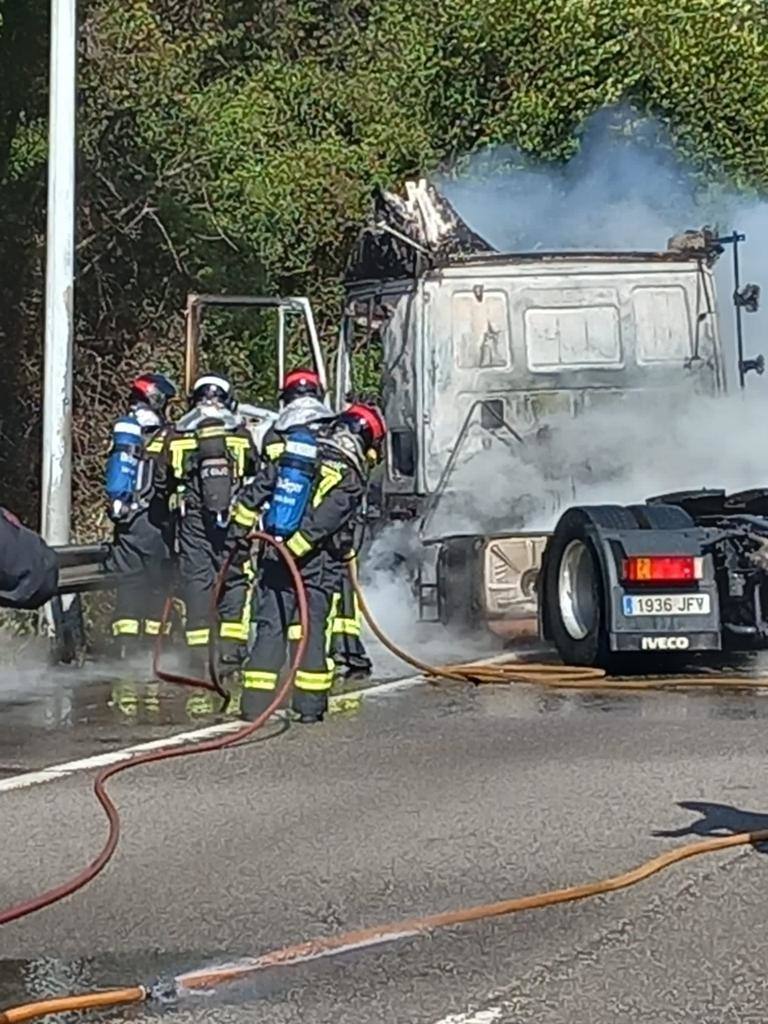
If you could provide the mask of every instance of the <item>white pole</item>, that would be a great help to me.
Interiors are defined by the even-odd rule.
[[[42,491],[41,514],[42,534],[50,544],[67,544],[70,540],[71,506],[74,242],[75,214],[75,114],[76,92],[76,0],[51,0],[50,79],[45,332],[42,444]]]

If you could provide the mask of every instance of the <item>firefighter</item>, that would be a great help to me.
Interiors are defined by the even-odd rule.
[[[336,614],[331,629],[331,655],[338,670],[349,678],[365,678],[371,674],[372,666],[362,641],[362,616],[348,576],[347,563],[354,556],[353,531],[348,530],[348,543],[340,545],[341,556],[335,567],[337,582]],[[286,375],[280,397],[283,408],[272,427],[266,434],[262,450],[271,461],[278,458],[283,449],[282,435],[287,431],[302,424],[320,430],[329,422],[333,415],[324,403],[325,392],[317,372],[307,368],[297,368]]]
[[[127,413],[116,421],[113,428],[111,449],[107,460],[105,489],[109,504],[108,513],[114,524],[114,536],[106,566],[109,571],[125,577],[118,585],[112,632],[125,654],[125,645],[136,642],[139,637],[156,637],[161,629],[162,610],[169,587],[172,552],[169,516],[162,474],[162,456],[168,428],[166,413],[168,404],[177,392],[173,385],[163,374],[147,372],[136,377],[130,387]]]
[[[262,473],[244,495],[234,515],[242,530],[254,528],[264,507],[263,529],[282,540],[296,560],[306,590],[308,609],[308,634],[306,650],[295,680],[293,708],[304,724],[323,720],[334,675],[334,665],[330,655],[330,633],[338,605],[338,565],[345,552],[345,529],[364,500],[368,476],[368,453],[378,450],[385,435],[385,423],[379,411],[370,405],[354,404],[322,431],[313,431],[302,425],[284,434],[282,453],[273,461],[267,458]],[[256,641],[243,674],[242,716],[254,720],[272,702],[289,642],[298,640],[297,602],[291,576],[276,551],[267,547],[261,556],[256,620]]]
[[[214,589],[227,556],[227,544],[231,510],[245,479],[254,476],[258,463],[258,456],[250,434],[237,414],[237,404],[231,383],[221,375],[210,373],[196,379],[189,397],[189,411],[176,424],[167,446],[172,495],[177,515],[177,544],[181,589],[186,611],[186,644],[192,652],[208,647]],[[218,639],[221,665],[226,668],[239,666],[246,654],[250,625],[249,564],[244,560],[231,565],[218,602]]]
[[[9,511],[0,506],[0,607],[25,610],[36,609],[52,598],[58,591],[59,571],[56,553],[38,534],[26,527]]]

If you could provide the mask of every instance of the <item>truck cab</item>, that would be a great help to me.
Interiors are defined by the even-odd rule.
[[[410,519],[422,545],[419,585],[426,604],[430,593],[443,622],[459,617],[490,622],[535,616],[535,581],[544,543],[560,509],[575,497],[575,483],[557,459],[557,429],[604,404],[641,401],[649,394],[668,394],[670,402],[695,394],[717,395],[726,388],[725,364],[718,325],[713,268],[717,253],[705,232],[685,232],[659,252],[497,252],[470,231],[430,185],[412,185],[406,201],[387,195],[380,202],[373,225],[364,231],[348,267],[336,371],[337,402],[360,383],[378,390],[390,430],[382,494],[384,521]]]

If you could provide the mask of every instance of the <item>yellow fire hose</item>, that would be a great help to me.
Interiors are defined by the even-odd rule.
[[[356,564],[354,560],[348,563],[349,576],[363,616],[372,633],[391,653],[423,674],[428,682],[444,679],[479,684],[526,684],[557,689],[570,689],[594,691],[621,691],[685,689],[698,687],[756,689],[768,688],[768,676],[704,674],[656,676],[639,679],[620,677],[608,677],[605,671],[597,668],[559,664],[512,661],[499,664],[465,664],[442,666],[433,666],[415,657],[392,641],[379,627],[368,605],[358,578]]]
[[[600,880],[485,904],[304,941],[234,964],[226,964],[178,976],[172,981],[176,993],[207,989],[269,969],[428,933],[439,929],[575,901],[620,890],[636,884],[681,861],[707,853],[768,841],[768,828],[726,836],[715,836],[668,850],[623,873]],[[640,679],[610,679],[599,669],[548,664],[521,663],[432,666],[402,650],[382,632],[371,613],[361,589],[354,563],[349,563],[350,574],[363,616],[377,639],[395,655],[425,675],[428,681],[445,679],[476,684],[526,684],[560,689],[603,690],[657,690],[706,686],[752,688],[768,687],[768,678],[736,675],[707,677],[694,675]],[[0,1012],[0,1024],[18,1024],[65,1011],[101,1009],[138,1003],[153,997],[151,988],[136,986],[28,1003]]]

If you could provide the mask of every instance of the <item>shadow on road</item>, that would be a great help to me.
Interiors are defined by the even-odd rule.
[[[678,807],[697,813],[700,817],[689,825],[674,829],[657,830],[652,833],[653,837],[677,838],[687,836],[705,836],[727,835],[768,829],[768,814],[744,810],[725,804],[703,801],[679,801]],[[762,853],[768,853],[768,841],[755,844],[755,849]]]

